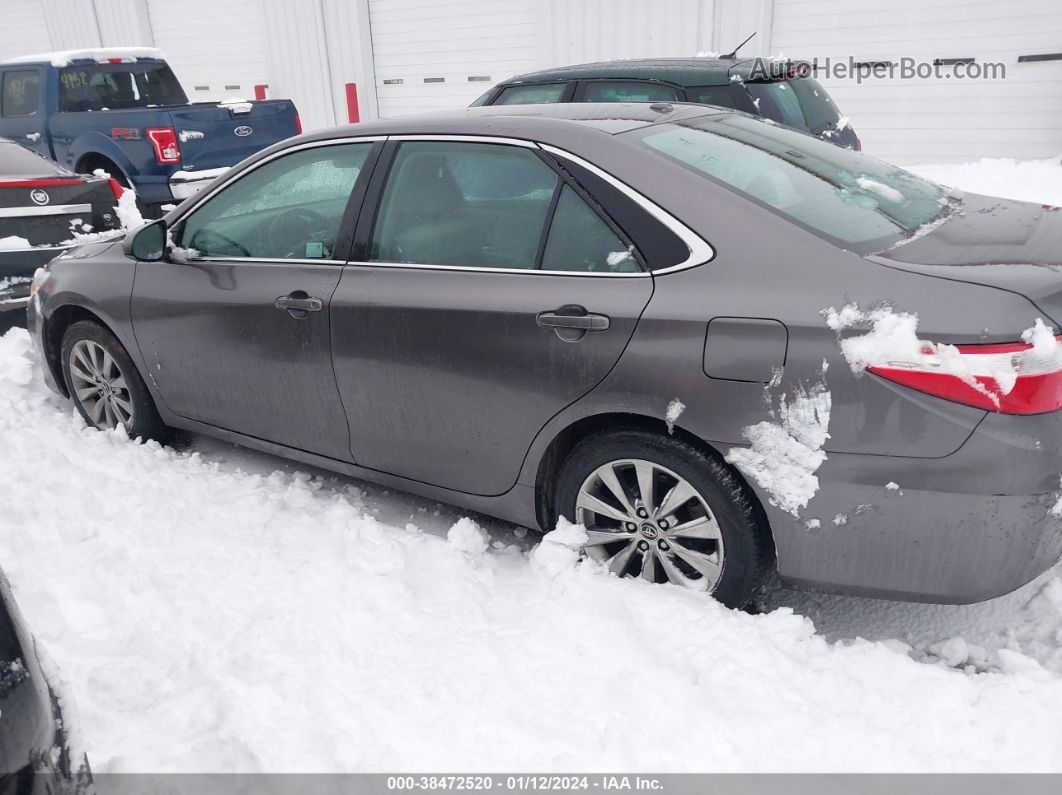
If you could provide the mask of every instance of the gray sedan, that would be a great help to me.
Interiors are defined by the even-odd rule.
[[[771,571],[794,585],[912,600],[965,603],[1004,594],[1043,572],[1062,555],[1062,343],[1062,215],[1056,208],[952,192],[890,165],[743,114],[701,106],[660,103],[496,107],[362,124],[295,137],[249,159],[162,219],[120,240],[83,246],[55,260],[34,279],[29,326],[50,387],[70,397],[88,424],[162,439],[170,428],[192,430],[549,531],[562,517],[583,527],[565,535],[618,575],[701,590],[734,607],[748,602]]]

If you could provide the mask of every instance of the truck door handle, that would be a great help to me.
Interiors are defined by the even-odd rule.
[[[311,312],[317,312],[323,310],[323,302],[320,298],[308,296],[304,291],[295,291],[288,295],[279,297],[274,302],[275,308],[287,311],[290,316],[297,319],[303,319]]]
[[[588,332],[606,331],[610,326],[610,317],[600,314],[588,313],[584,307],[577,305],[565,305],[556,310],[541,312],[536,317],[537,324],[542,328],[554,330],[561,340],[567,342],[574,342],[580,340]]]

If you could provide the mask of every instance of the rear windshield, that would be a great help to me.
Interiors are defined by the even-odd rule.
[[[654,125],[625,133],[645,147],[696,173],[712,179],[839,246],[863,254],[881,250],[951,212],[958,200],[942,187],[889,164],[794,131],[736,114],[718,114],[680,122]]]
[[[758,83],[750,82],[744,85],[760,115],[772,120],[816,135],[835,128],[840,116],[830,97],[816,80],[809,78]]]
[[[58,164],[16,143],[9,141],[0,140],[0,178],[15,176],[23,177],[30,176],[72,175],[72,173]]]
[[[59,111],[73,112],[187,104],[188,99],[169,66],[163,63],[122,63],[118,64],[91,64],[66,67],[59,70]]]

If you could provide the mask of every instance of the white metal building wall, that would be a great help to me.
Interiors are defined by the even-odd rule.
[[[0,10],[4,17],[3,22],[0,26],[0,60],[36,52],[47,51],[53,49],[45,18],[42,4],[36,0],[3,0]]]
[[[385,118],[412,112],[465,105],[500,79],[539,68],[538,0],[369,0],[369,17],[380,115]]]
[[[148,0],[148,11],[155,46],[161,48],[192,101],[220,100],[234,95],[253,99],[253,85],[269,83],[269,67],[265,45],[266,35],[260,0]]]
[[[866,80],[860,85],[854,81],[820,78],[862,138],[865,151],[898,163],[965,161],[982,157],[1049,158],[1062,154],[1062,61],[1017,63],[1018,56],[1062,52],[1062,4],[1056,0],[892,0],[886,5],[877,0],[850,0],[842,5],[830,0],[774,0],[771,50],[793,57],[853,58],[857,61],[897,61],[904,56],[931,62],[936,58],[975,57],[978,63],[1001,62],[1006,66],[1006,79],[991,81],[947,78],[924,80]]]

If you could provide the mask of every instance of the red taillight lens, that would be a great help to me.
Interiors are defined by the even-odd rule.
[[[296,113],[295,116],[295,122],[296,130],[297,134],[301,134],[303,131],[300,115]]]
[[[108,181],[110,189],[111,189],[115,199],[120,201],[124,190],[118,181],[112,178],[111,177]]]
[[[162,165],[180,163],[181,157],[176,134],[174,128],[147,128],[146,134],[153,148],[157,164]]]
[[[854,146],[854,150],[857,151],[861,152],[862,151],[861,140],[860,140],[857,135]]]
[[[38,179],[34,180],[24,180],[4,181],[0,182],[0,187],[9,188],[66,186],[83,184],[83,180],[79,179]]]
[[[1033,345],[1024,343],[956,346],[968,379],[944,371],[939,359],[928,352],[924,362],[913,363],[908,362],[866,367],[869,371],[889,380],[922,392],[956,402],[995,412],[1010,414],[1038,414],[1062,410],[1062,335],[1056,337],[1053,352],[1035,351]]]

